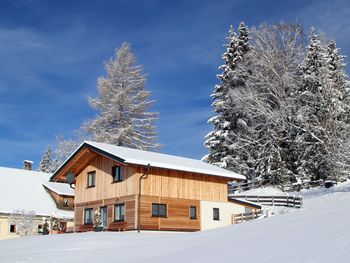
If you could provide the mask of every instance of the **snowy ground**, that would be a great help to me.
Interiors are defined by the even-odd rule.
[[[321,189],[304,192],[305,204],[304,209],[285,209],[289,213],[214,230],[192,233],[145,233],[138,234],[133,232],[119,233],[88,233],[30,237],[11,240],[0,241],[0,262],[33,262],[37,263],[44,262],[78,262],[160,262],[179,263],[192,262],[211,263],[218,262],[271,263],[275,262],[294,263],[315,262],[319,263],[328,262],[346,263],[350,262],[350,205],[350,184],[344,184],[329,190]]]

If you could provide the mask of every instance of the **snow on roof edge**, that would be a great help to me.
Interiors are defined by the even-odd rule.
[[[54,188],[47,183],[43,182],[42,185],[46,187],[50,190],[58,194],[58,195],[73,196],[74,196],[74,193],[69,193],[61,191],[58,191],[60,190]],[[53,183],[59,183],[57,182],[50,182]]]
[[[178,156],[160,153],[156,152],[146,151],[119,146],[111,145],[113,144],[102,143],[91,141],[86,140],[80,144],[77,148],[63,163],[53,174],[50,179],[51,182],[55,178],[57,173],[62,169],[81,148],[85,145],[89,146],[93,148],[96,148],[105,153],[113,156],[120,159],[123,159],[125,163],[136,164],[146,166],[149,164],[152,167],[162,168],[174,170],[190,172],[209,175],[229,178],[241,180],[245,180],[246,178],[245,176],[208,163],[206,163],[200,160]],[[138,152],[144,152],[150,154],[157,154],[165,156],[174,158],[178,158],[200,162],[204,165],[208,165],[217,170],[221,170],[223,171],[212,172],[214,171],[209,172],[208,170],[204,169],[205,170],[197,169],[186,169],[177,167],[169,166],[165,166],[164,163],[160,163],[147,161],[141,161],[137,159],[133,159],[129,158],[129,160],[125,160],[123,157],[119,156],[112,152],[105,149],[101,149],[101,145],[106,145],[109,147],[118,147],[127,149],[133,151]]]
[[[108,153],[116,157],[124,159],[126,163],[142,165],[147,166],[149,163],[151,167],[155,167],[168,169],[175,170],[190,172],[215,176],[219,176],[228,178],[245,180],[247,178],[243,175],[241,175],[231,171],[229,171],[223,168],[212,165],[213,164],[206,163],[200,160],[189,158],[173,155],[165,154],[156,152],[146,151],[108,144],[104,143],[100,143],[91,141],[85,141],[84,143]],[[114,153],[106,149],[101,149],[101,146],[115,147],[124,148],[130,151],[138,152],[140,153],[152,155],[152,154],[157,155],[160,157],[164,156],[166,158],[176,158],[187,161],[197,162],[201,164],[209,167],[218,171],[210,171],[206,168],[199,169],[195,168],[195,164],[194,163],[191,169],[185,167],[185,166],[169,164],[164,164],[164,162],[154,161],[146,161],[140,160],[136,158],[125,158],[122,153],[121,156],[118,156]]]

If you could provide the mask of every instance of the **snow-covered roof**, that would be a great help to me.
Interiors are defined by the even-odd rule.
[[[245,200],[246,199],[236,198],[233,197],[229,199],[229,201],[234,202],[238,202],[238,203],[250,205],[261,209],[263,207],[258,203],[257,203]]]
[[[73,211],[58,210],[55,202],[43,186],[44,185],[53,191],[59,194],[72,195],[74,189],[70,189],[69,185],[49,182],[51,174],[40,172],[14,168],[0,167],[0,213],[10,213],[16,210],[36,211],[34,212],[38,215],[45,216],[50,216],[55,212],[59,218],[73,218]]]
[[[151,167],[165,168],[169,169],[203,174],[215,176],[219,176],[242,180],[246,179],[245,176],[235,173],[213,165],[206,163],[202,161],[193,159],[176,156],[154,152],[140,150],[123,147],[104,143],[100,143],[91,141],[86,141],[75,151],[77,152],[83,145],[91,146],[93,149],[98,150],[113,156],[119,159],[122,159],[124,163],[134,164],[147,166],[149,163]],[[69,158],[63,165],[69,161]]]
[[[68,184],[64,183],[59,183],[47,181],[46,181],[42,184],[52,191],[60,195],[70,196],[74,196],[74,189],[71,188]]]

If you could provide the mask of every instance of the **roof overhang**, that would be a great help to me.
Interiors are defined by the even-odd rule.
[[[121,163],[125,163],[125,160],[121,158],[104,151],[85,142],[80,145],[76,151],[60,166],[51,177],[49,181],[60,182],[65,182],[65,178],[67,174],[72,173],[77,175],[95,158],[99,155],[99,154]]]

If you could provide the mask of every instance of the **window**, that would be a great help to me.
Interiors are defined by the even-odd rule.
[[[87,185],[88,189],[90,187],[94,187],[95,185],[95,180],[96,172],[94,171],[89,172],[87,173],[88,177]]]
[[[91,208],[87,208],[89,209],[85,209],[84,214],[85,212],[84,220],[84,224],[92,224],[93,222],[93,209]]]
[[[16,225],[12,223],[10,225],[10,233],[16,233]]]
[[[190,219],[197,219],[197,207],[194,206],[190,206]]]
[[[167,217],[167,206],[164,204],[157,204],[153,203],[152,206],[152,216],[155,217]]]
[[[113,182],[119,182],[123,180],[123,167],[119,166],[113,166],[112,169]]]
[[[37,227],[37,232],[38,234],[42,234],[43,232],[43,225],[39,224]]]
[[[125,204],[117,204],[119,205],[115,205],[114,210],[114,221],[116,221],[123,222],[125,219]]]
[[[107,210],[107,206],[103,206],[105,207],[101,207],[100,210],[102,222],[102,226],[105,227],[107,227],[107,217],[108,219],[107,212],[108,214]]]
[[[213,220],[220,220],[219,209],[220,208],[213,208]]]

